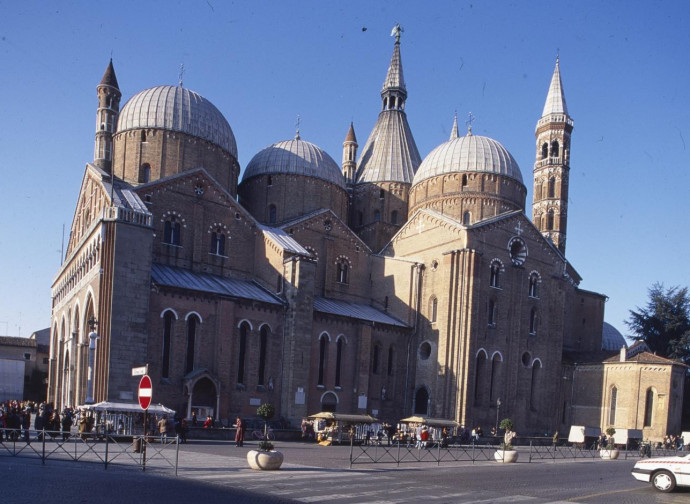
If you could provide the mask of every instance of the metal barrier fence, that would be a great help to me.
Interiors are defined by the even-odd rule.
[[[439,465],[445,462],[482,462],[495,460],[495,452],[501,459],[501,450],[499,445],[470,443],[466,444],[451,443],[444,446],[440,443],[434,442],[425,446],[396,441],[389,445],[385,442],[365,444],[353,439],[350,444],[350,468],[357,464],[369,464],[386,463],[399,465],[405,463],[435,463]],[[520,455],[527,458],[530,463],[534,460],[595,459],[600,457],[600,450],[593,446],[589,447],[562,444],[549,446],[546,442],[530,441],[529,445],[515,446]],[[630,444],[623,448],[618,449],[620,459],[638,459],[644,457],[672,456],[677,454],[677,450],[666,448],[654,448],[648,444]]]
[[[79,434],[71,433],[65,435],[61,431],[10,429],[0,429],[0,456],[40,458],[44,465],[48,459],[78,461],[103,464],[105,470],[112,464],[139,466],[144,472],[147,468],[158,469],[174,469],[176,477],[178,473],[179,449],[179,436],[169,436],[162,440],[161,435],[136,436],[90,433]]]

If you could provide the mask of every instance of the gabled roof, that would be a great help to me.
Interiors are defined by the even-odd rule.
[[[680,361],[659,356],[649,352],[644,351],[626,359],[625,362],[631,362],[649,364],[678,365],[686,367],[690,367]],[[620,362],[620,353],[604,360],[607,363],[613,363]]]
[[[409,326],[395,318],[368,305],[340,300],[315,296],[314,299],[314,311],[324,313],[376,323],[407,328]]]
[[[151,269],[151,280],[154,285],[194,291],[262,302],[275,305],[282,305],[283,301],[266,290],[255,282],[205,273],[195,272],[186,269],[154,263]]]
[[[288,230],[295,227],[301,227],[305,228],[309,227],[309,221],[321,221],[328,213],[328,217],[331,221],[331,225],[337,225],[341,231],[349,235],[351,240],[355,242],[362,247],[368,252],[372,251],[361,238],[355,233],[330,209],[319,209],[287,222],[281,224],[280,228],[283,230]]]

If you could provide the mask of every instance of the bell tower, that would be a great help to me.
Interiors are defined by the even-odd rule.
[[[353,125],[352,122],[349,129],[343,144],[343,150],[342,165],[343,175],[347,184],[353,184],[355,177],[357,150],[358,146]]]
[[[98,103],[96,129],[95,138],[94,165],[110,173],[112,169],[113,149],[113,136],[116,130],[120,104],[121,95],[111,59],[100,83],[97,87]]]
[[[560,75],[559,58],[557,58],[555,68],[543,112],[536,126],[536,161],[534,167],[534,183],[532,216],[536,228],[564,254],[566,246],[567,217],[569,184],[570,141],[574,123],[568,112]]]

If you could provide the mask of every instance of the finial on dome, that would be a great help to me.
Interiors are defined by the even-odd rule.
[[[296,128],[295,140],[300,140],[300,127],[301,117],[298,113],[297,117]]]
[[[457,111],[455,111],[453,125],[450,137],[450,141],[454,139],[459,138],[459,135],[457,121]]]
[[[470,136],[472,136],[472,123],[475,119],[475,118],[472,113],[473,112],[469,112],[468,119],[466,122],[466,123],[468,126],[468,131],[467,135]]]
[[[404,30],[400,23],[397,23],[393,28],[391,34],[391,36],[395,36],[396,40],[395,43],[398,44],[400,43],[400,39],[401,33],[405,31]]]
[[[185,70],[184,67],[184,63],[182,63],[180,67],[178,82],[178,86],[181,87],[183,87],[183,75]]]

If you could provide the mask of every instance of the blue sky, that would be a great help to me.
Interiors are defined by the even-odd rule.
[[[93,159],[97,85],[112,55],[124,101],[146,87],[177,83],[180,64],[185,62],[184,85],[209,99],[226,116],[236,136],[242,168],[263,147],[294,136],[297,114],[301,116],[301,137],[325,149],[337,162],[351,120],[362,147],[380,112],[380,91],[393,48],[392,27],[399,22],[404,28],[401,50],[408,95],[406,112],[422,158],[449,136],[455,110],[462,124],[470,111],[474,114],[473,133],[497,139],[512,153],[521,168],[528,189],[527,212],[531,216],[532,170],[535,157],[534,129],[541,113],[558,53],[569,112],[575,122],[572,143],[567,256],[583,278],[581,288],[607,294],[606,319],[626,335],[628,311],[647,302],[647,290],[654,282],[690,286],[688,219],[690,187],[690,66],[687,62],[689,1],[471,1],[225,2],[218,0],[141,2],[21,2],[0,0],[0,196],[0,335],[25,335],[50,325],[52,280],[60,264],[64,225],[67,240],[85,164]]]

